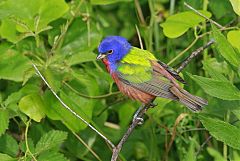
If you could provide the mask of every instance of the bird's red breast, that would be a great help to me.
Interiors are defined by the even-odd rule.
[[[110,73],[110,66],[109,61],[105,58],[103,58],[102,61],[105,65],[108,72]]]
[[[111,76],[118,87],[118,88],[122,93],[126,95],[130,98],[136,100],[138,100],[146,104],[148,103],[156,97],[152,95],[137,89],[124,83],[119,79],[118,75],[114,72],[110,74],[112,75]],[[105,58],[103,59],[102,60],[102,61],[105,65],[108,72],[110,73],[110,66],[109,61]]]

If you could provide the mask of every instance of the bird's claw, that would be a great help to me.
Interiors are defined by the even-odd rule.
[[[144,123],[144,119],[140,117],[136,117],[133,119],[133,123],[136,119],[138,125],[142,125]]]

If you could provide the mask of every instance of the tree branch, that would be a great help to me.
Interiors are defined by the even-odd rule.
[[[134,119],[129,127],[123,136],[118,144],[113,150],[111,161],[116,161],[124,143],[125,143],[130,135],[138,124],[139,124],[140,120],[138,119]],[[190,56],[184,60],[176,71],[179,73],[190,63],[192,59],[201,53],[201,52],[215,42],[213,41],[215,40],[210,40],[207,44],[202,47],[198,48],[196,51],[192,52]],[[148,104],[143,107],[143,108],[138,114],[136,118],[142,118],[147,111],[151,106],[151,104]],[[153,98],[152,103],[154,100]]]

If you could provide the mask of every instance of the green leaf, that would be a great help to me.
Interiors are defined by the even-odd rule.
[[[48,24],[54,20],[55,20],[61,17],[67,12],[69,8],[65,0],[44,0],[42,4],[39,8],[39,16],[40,20],[39,25],[40,27],[38,28],[42,29],[46,27],[47,25]]]
[[[212,148],[209,148],[208,146],[207,150],[209,154],[213,157],[215,161],[226,161],[223,157],[219,152]]]
[[[213,36],[216,42],[215,44],[217,48],[217,49],[222,56],[223,56],[225,60],[236,68],[240,68],[240,55],[239,55],[236,53],[231,45],[227,40],[223,34],[218,30],[217,29],[213,24],[212,26],[213,32]]]
[[[233,9],[237,15],[238,14],[240,17],[240,1],[238,0],[230,0],[230,1],[232,5]]]
[[[240,106],[239,104],[238,109],[234,110],[232,110],[232,112],[239,120],[240,118],[240,112],[239,108],[240,110]]]
[[[203,115],[199,115],[200,120],[206,129],[208,130],[210,134],[218,140],[221,141],[235,149],[240,149],[240,139],[239,141],[240,135],[240,129],[239,129],[235,126],[232,125],[228,123],[217,119],[212,119],[214,118],[207,117]]]
[[[229,31],[227,35],[227,39],[231,44],[232,46],[236,48],[240,51],[240,30],[231,30],[233,31]]]
[[[56,152],[52,152],[50,151],[48,152],[49,151],[45,152],[44,153],[39,155],[38,160],[39,161],[69,161],[69,159],[65,158],[63,154]]]
[[[232,12],[232,7],[230,3],[229,4],[229,0],[223,0],[217,1],[213,0],[215,1],[209,1],[209,9],[210,9],[212,14],[215,16],[218,21],[218,22],[222,20],[225,20],[227,17],[227,20],[230,20],[226,22],[229,22],[232,17],[232,16],[236,16],[232,14],[233,10]]]
[[[85,62],[94,61],[96,60],[96,54],[95,54],[92,52],[79,52],[71,56],[67,59],[69,65],[74,65]]]
[[[3,134],[0,138],[0,151],[13,157],[17,156],[19,148],[18,145],[17,141],[11,136],[6,134],[4,136]]]
[[[196,140],[193,138],[191,138],[190,146],[189,147],[187,153],[184,158],[184,161],[195,161],[196,159],[195,148],[196,144]]]
[[[45,116],[44,111],[45,106],[43,101],[42,100],[41,96],[38,94],[30,94],[26,96],[25,96],[20,100],[19,105],[20,110],[27,115],[32,119],[36,121],[36,122],[40,122],[42,118],[46,117]]]
[[[90,24],[91,27],[89,31],[88,26],[88,24],[81,19],[79,18],[77,18],[72,24],[70,28],[68,30],[65,36],[63,44],[61,51],[61,53],[71,58],[71,56],[80,52],[80,55],[83,56],[83,54],[92,54],[92,51],[96,49],[96,48],[99,44],[102,37],[101,33],[97,28],[96,24]],[[81,26],[81,28],[78,27]]]
[[[17,32],[16,29],[16,24],[10,20],[6,19],[1,21],[3,22],[2,23],[0,27],[0,33],[2,37],[2,38],[6,38],[7,39],[11,42],[17,42],[18,40],[18,38],[16,32]]]
[[[67,12],[68,8],[68,6],[64,0],[39,0],[33,3],[32,4],[32,0],[19,0],[17,4],[15,0],[6,0],[1,4],[0,8],[2,8],[2,14],[0,11],[0,16],[3,20],[3,24],[0,30],[0,32],[1,36],[14,43],[21,39],[29,36],[33,36],[32,32],[39,33],[47,29],[50,29],[50,26],[47,26],[49,23],[61,17],[65,13]],[[21,35],[22,36],[17,38],[18,34],[20,33],[25,33]],[[7,30],[8,27],[11,30]]]
[[[67,132],[60,131],[54,130],[53,130],[43,135],[36,145],[35,152],[39,154],[43,152],[43,151],[47,151],[53,148],[58,147],[59,147],[61,143],[62,144],[65,139],[66,141],[67,136]]]
[[[214,58],[210,58],[206,60],[204,60],[203,65],[204,70],[214,79],[217,80],[228,81],[226,77],[222,74],[226,74],[226,76],[229,72],[228,68],[227,67],[227,63],[225,61],[220,63],[221,62],[219,62]]]
[[[17,159],[15,158],[13,158],[6,154],[0,153],[0,160],[3,161],[17,161]]]
[[[16,51],[11,49],[10,49],[3,53],[1,51],[0,55],[1,59],[0,60],[0,79],[4,79],[16,81],[18,82],[23,81],[25,73],[25,72],[31,68],[32,68],[31,64],[28,58],[24,56]]]
[[[9,123],[9,115],[7,110],[3,109],[0,108],[0,136],[5,132],[8,127]]]
[[[191,75],[190,77],[208,94],[214,97],[216,97],[225,100],[240,100],[240,91],[233,85],[228,81],[217,80],[209,78],[201,77],[202,76]]]
[[[167,20],[159,26],[163,27],[163,31],[166,36],[170,38],[176,38],[184,34],[190,28],[197,26],[199,23],[205,21],[205,19],[194,12],[192,11],[185,11],[187,12],[182,12],[171,16],[167,18]],[[206,11],[199,10],[199,12],[209,18],[211,17],[211,13]]]
[[[104,5],[116,3],[121,2],[129,2],[133,0],[91,0],[91,4],[96,5]]]

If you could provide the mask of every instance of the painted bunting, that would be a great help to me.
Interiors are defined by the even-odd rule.
[[[203,106],[207,105],[209,103],[207,101],[197,96],[191,94],[179,86],[177,81],[185,83],[183,79],[171,68],[165,64],[156,59],[152,53],[146,50],[141,49],[132,46],[125,38],[118,36],[109,36],[102,40],[98,48],[99,54],[96,59],[101,59],[121,92],[131,98],[139,101],[145,104],[149,104],[156,97],[161,97],[170,99],[178,101],[193,111],[197,111],[201,110]]]

